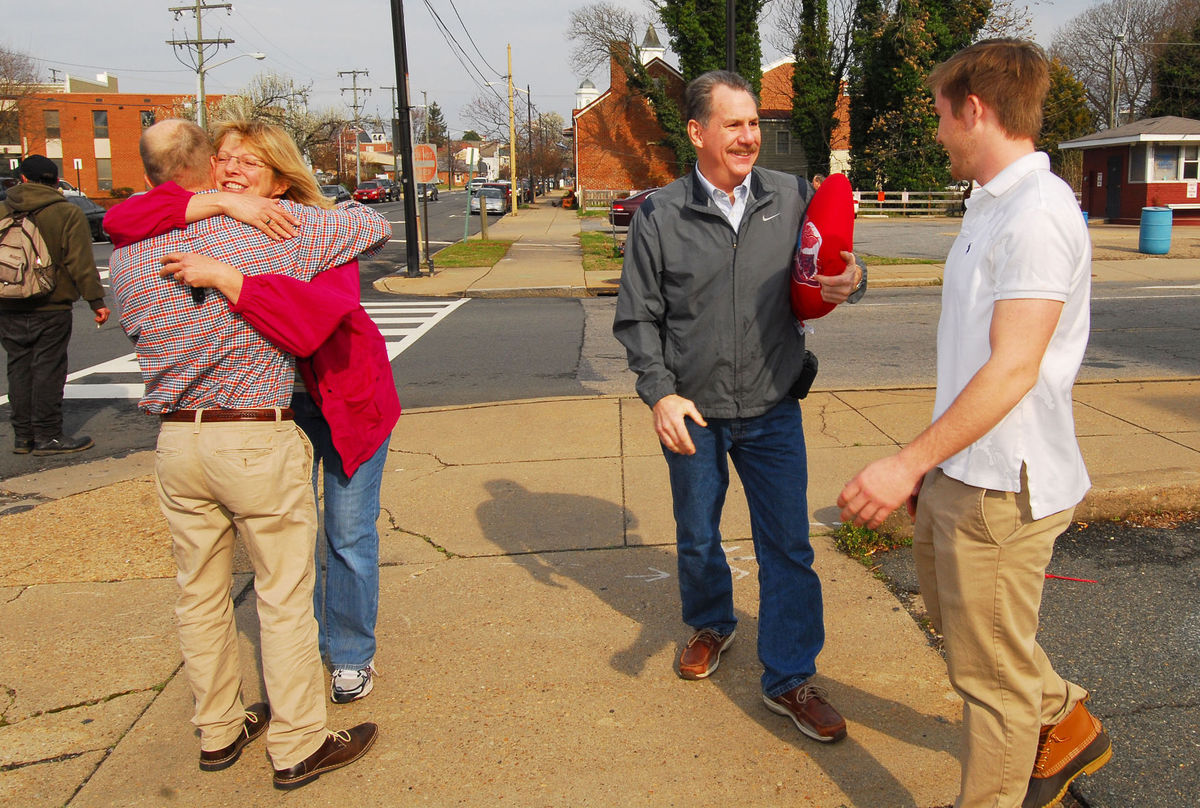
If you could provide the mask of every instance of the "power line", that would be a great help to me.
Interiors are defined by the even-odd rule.
[[[490,91],[498,100],[505,101],[488,83],[488,79],[471,60],[468,54],[441,19],[439,15],[428,0],[423,0],[425,6],[431,15],[443,38],[450,47],[451,51],[467,72],[468,78],[483,92]]]
[[[497,77],[506,78],[506,75],[497,70],[488,63],[486,59],[480,51],[475,41],[466,26],[454,3],[454,0],[449,0],[452,9],[457,17],[459,22],[475,50],[485,65],[495,73]]]

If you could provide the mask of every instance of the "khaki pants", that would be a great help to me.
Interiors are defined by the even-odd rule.
[[[312,447],[293,421],[215,423],[163,423],[157,443],[156,467],[160,505],[172,532],[180,593],[176,609],[183,658],[195,701],[194,725],[200,729],[202,750],[219,750],[236,740],[244,720],[236,626],[231,596],[234,532],[242,538],[254,568],[264,682],[272,714],[265,741],[275,768],[289,768],[315,751],[326,739],[323,673],[313,603],[316,514],[311,482]]]
[[[937,468],[926,476],[918,501],[913,546],[920,590],[933,625],[944,636],[950,682],[964,701],[965,746],[958,808],[1004,808],[1021,805],[1034,766],[1040,726],[1060,722],[1075,704],[1087,697],[1086,690],[1059,677],[1036,639],[1044,575],[1057,537],[1070,525],[1073,508],[1034,521],[1029,508],[1027,480],[1023,472],[1021,494],[974,488],[951,478]]]

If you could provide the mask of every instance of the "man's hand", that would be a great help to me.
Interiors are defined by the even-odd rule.
[[[898,454],[873,462],[863,469],[844,487],[837,500],[838,506],[842,508],[840,520],[877,529],[888,516],[902,504],[908,503],[910,515],[915,515],[916,498],[923,480],[923,472],[918,468],[910,466],[902,455]]]
[[[280,241],[296,236],[296,227],[299,223],[293,215],[280,205],[278,200],[244,193],[219,192],[213,195],[221,210],[225,215],[255,227],[274,240]]]
[[[692,400],[673,394],[662,398],[653,406],[654,424],[655,431],[663,445],[674,453],[686,455],[695,455],[695,447],[684,421],[685,417],[689,417],[700,426],[708,426]]]
[[[821,295],[824,302],[838,304],[843,303],[857,287],[861,279],[861,271],[858,266],[853,253],[846,251],[840,251],[840,257],[847,263],[847,269],[841,274],[835,276],[831,275],[816,275],[816,279],[821,287]]]
[[[111,312],[109,308],[105,307],[101,307],[94,310],[94,320],[96,323],[98,328],[102,325],[109,319]]]
[[[188,286],[197,287],[216,288],[232,303],[237,303],[242,286],[243,276],[241,272],[232,266],[207,256],[193,253],[168,253],[161,259],[163,267],[159,274],[165,278],[171,278]]]

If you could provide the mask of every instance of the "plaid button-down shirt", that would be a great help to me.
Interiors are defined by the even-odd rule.
[[[180,409],[220,408],[225,409],[287,407],[294,387],[294,357],[279,350],[259,334],[214,291],[209,289],[202,305],[194,303],[190,288],[172,279],[160,278],[161,258],[172,251],[204,254],[232,265],[246,275],[281,274],[308,280],[321,270],[342,264],[381,246],[392,233],[388,221],[363,205],[353,204],[325,210],[283,202],[300,223],[297,237],[275,243],[256,229],[223,216],[206,219],[115,251],[110,259],[110,278],[121,309],[120,323],[134,343],[146,391],[138,406],[147,413],[159,414]]]

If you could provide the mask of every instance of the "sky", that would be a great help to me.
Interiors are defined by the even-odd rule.
[[[494,91],[505,95],[506,46],[511,44],[514,84],[523,89],[529,85],[536,112],[558,112],[568,124],[580,78],[571,73],[568,60],[571,44],[564,37],[570,11],[588,4],[584,0],[406,0],[404,7],[411,105],[437,101],[455,137],[473,124],[461,111],[477,95]],[[235,42],[208,59],[207,94],[236,92],[260,72],[273,72],[312,87],[310,106],[347,111],[354,95],[347,89],[356,83],[372,92],[358,95],[367,115],[390,118],[392,90],[382,88],[397,85],[391,21],[391,2],[374,0],[244,0],[232,3],[232,12],[215,8],[203,14],[205,38],[231,38]],[[52,69],[89,79],[104,71],[117,76],[121,92],[195,94],[195,67],[181,64],[167,40],[196,38],[195,19],[189,12],[177,18],[167,9],[186,5],[194,0],[44,0],[23,5],[18,23],[0,34],[0,45],[34,56],[45,79]],[[1100,0],[1026,0],[1034,18],[1036,39],[1047,47],[1057,27]],[[637,13],[646,14],[646,0],[613,0]],[[607,74],[589,77],[601,91],[609,85]],[[764,63],[779,57],[764,43]],[[268,55],[262,62],[241,55],[254,52]],[[354,77],[337,73],[355,70],[369,71]],[[207,5],[220,5],[223,0],[203,0]]]

